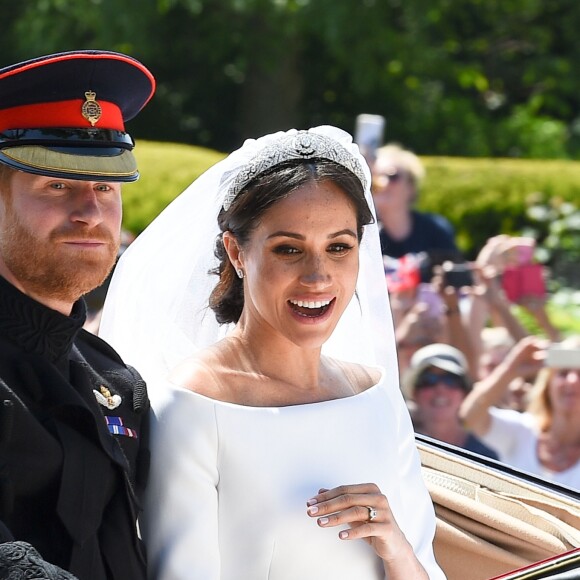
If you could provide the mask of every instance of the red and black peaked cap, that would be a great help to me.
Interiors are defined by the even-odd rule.
[[[95,181],[100,180],[126,182],[135,181],[139,176],[132,150],[135,144],[125,130],[125,122],[135,117],[153,96],[155,89],[155,79],[147,68],[138,61],[126,55],[109,51],[83,50],[48,55],[0,69],[0,162],[26,172],[54,177]]]

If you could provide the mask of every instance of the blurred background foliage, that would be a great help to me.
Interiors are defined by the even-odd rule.
[[[580,210],[580,126],[580,2],[573,0],[216,0],[0,0],[3,28],[0,38],[0,67],[52,52],[85,48],[107,49],[127,53],[146,63],[159,82],[155,98],[127,128],[138,143],[136,153],[142,172],[141,181],[124,189],[125,228],[137,234],[197,176],[246,139],[277,130],[330,123],[353,133],[358,113],[381,114],[387,119],[385,140],[398,142],[420,154],[428,172],[419,198],[419,208],[444,214],[454,225],[461,248],[471,260],[489,237],[500,233],[533,235],[538,241],[537,258],[549,267],[552,298],[548,307],[558,327],[580,332]]]
[[[91,0],[0,0],[4,26],[0,41],[0,66],[55,51],[85,48],[117,50],[131,54],[150,67],[160,84],[154,101],[129,127],[136,137],[201,145],[226,152],[239,146],[244,138],[291,127],[330,123],[352,132],[356,115],[362,112],[380,114],[387,118],[386,140],[397,140],[420,154],[477,157],[577,158],[580,148],[580,77],[577,73],[580,54],[580,4],[575,0],[345,0]]]
[[[0,0],[3,28],[0,38],[0,67],[48,53],[83,48],[97,48],[125,52],[143,61],[153,72],[159,85],[154,99],[127,128],[139,143],[136,152],[142,168],[142,181],[125,189],[125,226],[138,234],[192,179],[248,138],[276,130],[330,123],[353,133],[358,113],[381,114],[388,120],[384,140],[398,142],[420,154],[428,170],[418,207],[446,215],[457,230],[460,247],[472,259],[488,237],[499,233],[532,234],[539,242],[538,258],[550,266],[555,281],[562,277],[562,285],[580,288],[580,214],[578,208],[580,185],[580,119],[580,2],[574,0],[245,0]]]

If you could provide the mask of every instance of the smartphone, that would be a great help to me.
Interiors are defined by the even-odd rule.
[[[522,264],[518,266],[506,267],[502,276],[502,286],[508,300],[513,303],[519,303],[523,298],[527,297],[546,298],[546,289],[542,264],[530,263],[528,264]]]
[[[526,265],[532,262],[534,250],[533,246],[529,245],[520,245],[516,247],[516,258],[519,265]]]
[[[445,250],[439,249],[437,250],[431,250],[418,254],[419,265],[421,276],[421,282],[430,282],[433,278],[435,266],[440,266],[444,263],[449,261],[455,264],[461,264],[465,263],[465,259],[460,251],[456,250]]]
[[[443,302],[441,297],[429,283],[421,283],[417,288],[417,294],[416,301],[427,305],[426,315],[431,317],[438,318],[443,314]]]
[[[443,263],[443,282],[445,286],[451,286],[455,288],[459,288],[467,286],[472,286],[474,282],[471,267],[466,263]]]
[[[565,347],[558,343],[549,346],[546,352],[546,356],[544,364],[548,367],[554,368],[575,369],[580,368],[580,350],[575,348]]]
[[[521,265],[530,264],[533,259],[536,244],[535,239],[527,237],[510,238],[510,248],[507,255],[507,261],[508,265]]]
[[[359,114],[356,119],[355,133],[354,140],[358,145],[362,154],[369,164],[374,163],[377,149],[382,145],[385,125],[386,121],[384,117],[380,115],[366,114]]]

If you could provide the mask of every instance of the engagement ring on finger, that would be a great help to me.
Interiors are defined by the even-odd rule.
[[[374,508],[370,506],[366,506],[370,515],[368,517],[369,521],[373,521],[377,516],[377,510]]]

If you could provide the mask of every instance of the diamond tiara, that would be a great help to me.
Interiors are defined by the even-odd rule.
[[[275,166],[287,161],[293,160],[318,158],[332,161],[342,166],[354,174],[359,180],[365,189],[368,183],[361,164],[357,158],[335,140],[323,135],[306,131],[300,131],[292,135],[286,135],[274,143],[266,147],[244,166],[240,170],[227,192],[223,204],[224,210],[228,210],[232,203],[243,188],[256,177]]]

